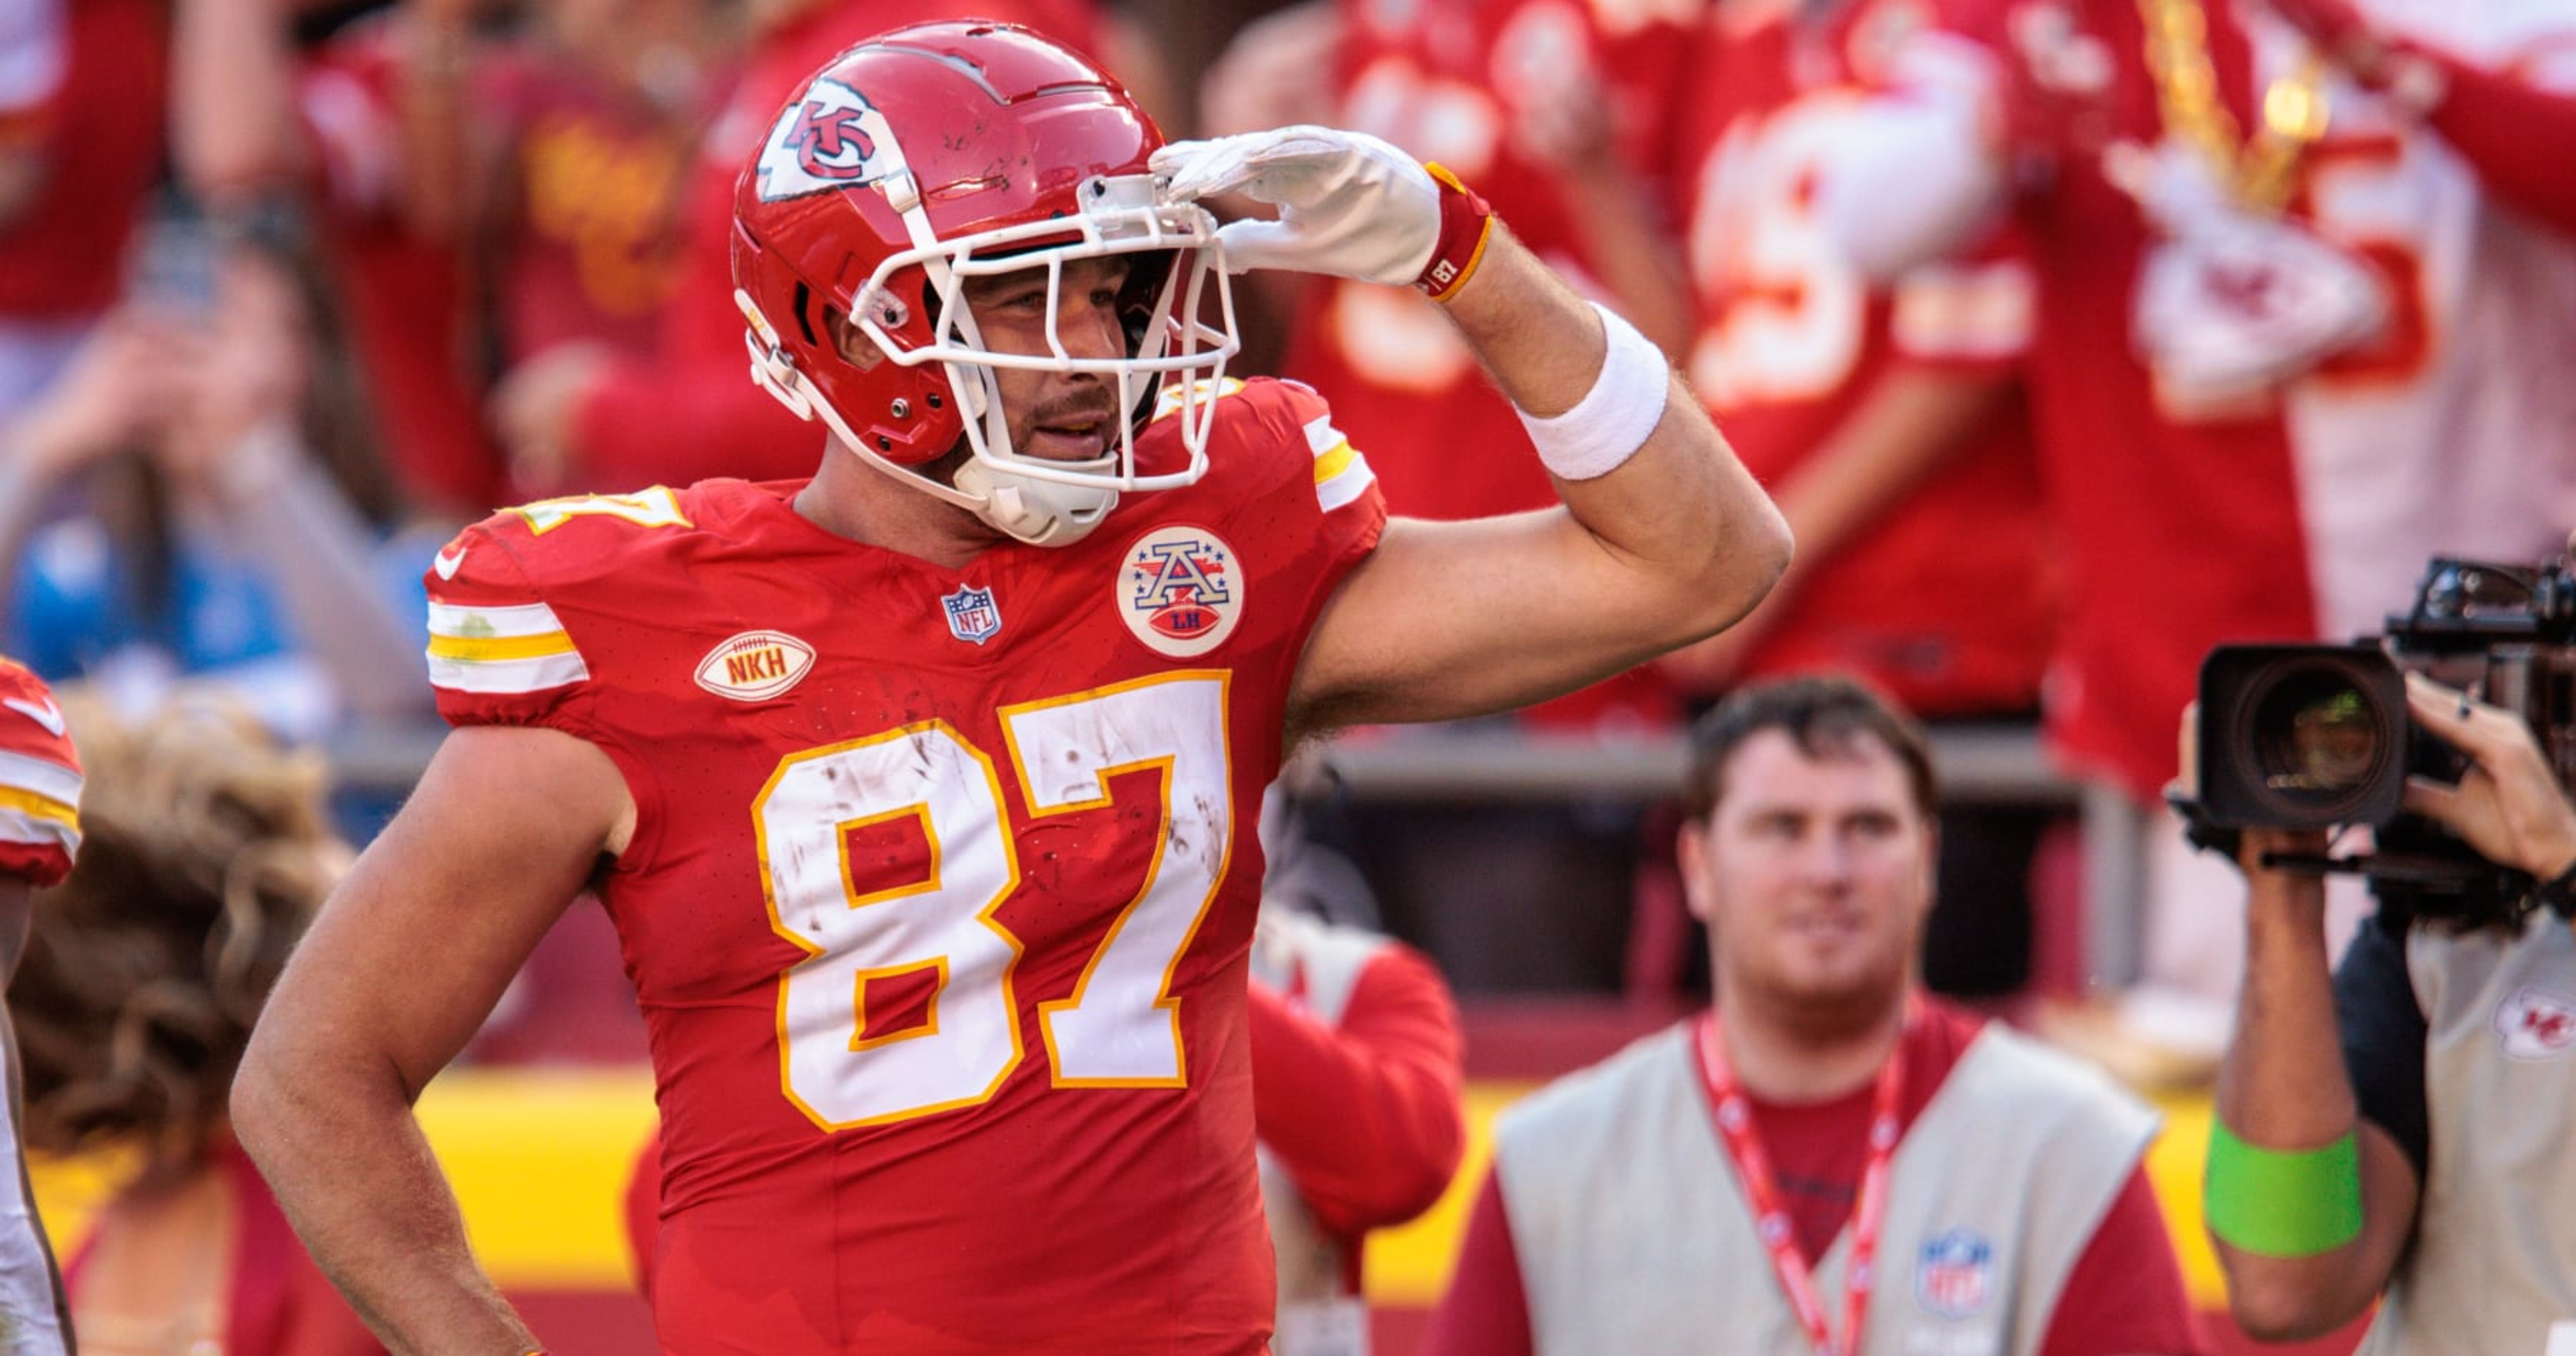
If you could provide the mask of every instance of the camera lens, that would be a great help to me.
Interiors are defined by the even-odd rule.
[[[2368,783],[2385,756],[2380,722],[2368,695],[2346,673],[2312,670],[2287,674],[2260,699],[2254,711],[2254,750],[2265,786],[2274,791],[2322,796],[2340,795]]]

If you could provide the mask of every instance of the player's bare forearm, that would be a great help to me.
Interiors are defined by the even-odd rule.
[[[2247,967],[2234,1036],[2222,1069],[2216,1100],[2216,1116],[2239,1140],[2268,1149],[2295,1151],[2326,1147],[2347,1133],[2359,1131],[2364,1226],[2359,1237],[2338,1249],[2306,1256],[2265,1256],[2214,1239],[2239,1324],[2269,1340],[2311,1337],[2336,1328],[2359,1314],[2382,1290],[2411,1227],[2417,1185],[2402,1152],[2384,1131],[2358,1118],[2357,1103],[2341,1058],[2324,933],[2320,882],[2258,869],[2251,873]]]
[[[324,1041],[298,1039],[267,1022],[236,1082],[232,1103],[237,1136],[262,1171],[308,1252],[388,1350],[403,1356],[519,1356],[539,1345],[471,1256],[457,1207],[390,1063],[367,1061]]]
[[[1663,414],[1640,448],[1612,471],[1586,480],[1557,480],[1561,510],[1458,523],[1392,522],[1377,551],[1348,576],[1309,642],[1295,700],[1301,731],[1357,722],[1451,719],[1513,708],[1561,694],[1717,632],[1752,609],[1778,579],[1791,557],[1790,533],[1775,506],[1730,450],[1688,389],[1668,373]],[[1601,374],[1608,342],[1599,316],[1499,227],[1481,266],[1450,303],[1450,315],[1509,399],[1533,416],[1558,416],[1580,403]],[[1473,455],[1529,455],[1508,449],[1474,449]]]
[[[1669,376],[1665,415],[1636,454],[1616,469],[1593,479],[1555,482],[1561,499],[1587,532],[1644,594],[1634,612],[1675,612],[1665,648],[1708,635],[1751,609],[1785,568],[1791,553],[1790,534],[1778,511],[1677,377]],[[1563,281],[1498,225],[1483,265],[1449,303],[1447,313],[1508,397],[1523,410],[1541,417],[1562,414],[1580,402],[1600,375],[1607,347],[1602,322]]]
[[[452,734],[424,774],[410,801],[340,882],[286,968],[259,1021],[233,1089],[234,1127],[317,1262],[394,1352],[517,1356],[535,1345],[471,1257],[455,1202],[412,1113],[412,1102],[479,1026],[518,967],[619,837],[632,809],[616,767],[595,747],[549,729],[475,727]]]

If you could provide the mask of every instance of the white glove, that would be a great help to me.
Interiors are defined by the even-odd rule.
[[[1334,275],[1390,285],[1413,285],[1430,265],[1443,228],[1438,184],[1412,156],[1375,136],[1301,124],[1260,133],[1168,144],[1150,157],[1152,171],[1170,176],[1167,198],[1181,202],[1232,192],[1279,207],[1278,220],[1240,220],[1221,227],[1218,234],[1229,273],[1264,268]]]

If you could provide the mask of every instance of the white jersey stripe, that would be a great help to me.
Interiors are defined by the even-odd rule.
[[[70,822],[34,815],[18,809],[0,805],[0,842],[41,846],[57,846],[76,856],[82,836],[76,821]]]
[[[576,652],[519,659],[479,661],[429,657],[430,678],[433,686],[459,692],[485,694],[534,693],[585,681],[590,677],[584,659]]]
[[[53,762],[27,755],[0,751],[0,787],[15,787],[76,808],[80,799],[83,783],[81,775]]]
[[[1374,481],[1374,476],[1364,457],[1354,452],[1341,470],[1317,484],[1316,491],[1321,509],[1328,513],[1356,501]]]
[[[429,605],[429,630],[433,635],[461,639],[478,639],[535,636],[561,632],[564,628],[551,607],[541,602],[510,606],[486,607],[445,604],[432,599]]]
[[[1303,427],[1312,454],[1319,460],[1332,452],[1347,441],[1346,436],[1333,425],[1328,414],[1307,421]]]

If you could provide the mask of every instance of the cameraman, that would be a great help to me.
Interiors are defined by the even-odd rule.
[[[2410,716],[2472,761],[2456,788],[2413,779],[2404,806],[2451,829],[2484,857],[2541,881],[2537,906],[2518,924],[2467,929],[2373,916],[2329,976],[2321,878],[2263,866],[2267,853],[2321,854],[2321,834],[2247,830],[2238,857],[2249,882],[2247,963],[2235,1032],[2219,1082],[2205,1205],[2239,1324],[2270,1341],[2325,1334],[2385,1298],[2361,1350],[2367,1356],[2544,1356],[2576,1342],[2576,1027],[2576,938],[2566,900],[2576,882],[2576,813],[2519,715],[2410,674]]]

